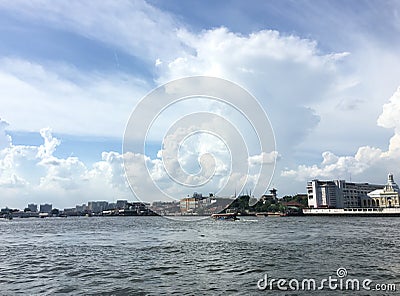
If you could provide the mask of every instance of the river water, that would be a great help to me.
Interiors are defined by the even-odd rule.
[[[318,217],[269,217],[263,218],[245,217],[238,221],[214,221],[210,219],[192,222],[172,220],[160,217],[71,217],[67,218],[25,219],[0,220],[0,295],[7,295],[178,295],[332,295],[355,295],[355,291],[334,290],[325,285],[321,291],[293,291],[264,285],[272,278],[290,280],[315,279],[317,283],[328,276],[339,278],[336,270],[346,268],[348,278],[372,281],[370,288],[377,284],[392,284],[397,288],[397,292],[365,290],[358,291],[358,295],[397,295],[400,290],[400,218]]]

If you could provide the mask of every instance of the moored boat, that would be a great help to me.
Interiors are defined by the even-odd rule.
[[[279,217],[286,216],[286,214],[281,212],[268,212],[267,215],[268,217],[272,216],[270,217]]]

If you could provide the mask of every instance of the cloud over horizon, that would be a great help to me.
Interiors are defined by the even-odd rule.
[[[266,5],[232,3],[249,14],[222,15],[199,2],[199,11],[173,10],[173,4],[154,1],[107,1],[96,4],[75,0],[70,2],[32,1],[0,2],[0,21],[2,25],[0,51],[0,116],[7,121],[0,121],[0,194],[8,201],[32,198],[40,202],[57,196],[72,203],[108,196],[132,196],[124,179],[122,154],[98,148],[94,162],[86,163],[81,155],[67,157],[55,156],[64,143],[51,134],[95,137],[102,140],[121,139],[130,113],[141,98],[158,84],[189,75],[209,75],[230,80],[241,85],[256,97],[268,115],[276,136],[277,149],[266,154],[252,153],[246,164],[253,165],[279,156],[274,184],[282,195],[305,191],[304,181],[311,178],[351,178],[374,182],[379,174],[384,179],[388,170],[400,173],[400,155],[399,90],[386,103],[386,100],[400,84],[399,34],[398,17],[395,12],[400,8],[397,3],[368,3],[362,13],[358,14],[360,3],[314,3],[311,10],[309,2],[303,6],[283,1]],[[229,117],[231,112],[216,104],[173,105],[165,117],[160,117],[151,135],[150,141],[160,143],[166,129],[183,113],[197,109]],[[131,154],[131,162],[145,157],[153,177],[172,193],[183,194],[178,188],[170,187],[156,150],[147,155]],[[43,144],[29,145],[22,140],[15,144],[5,129],[14,132],[40,132]],[[181,159],[188,170],[194,170],[198,164],[197,154],[207,149],[187,144]],[[227,172],[222,156],[217,167],[220,174]],[[83,139],[79,144],[88,155],[94,153],[87,147]],[[250,182],[256,175],[251,171]],[[243,176],[236,176],[239,182]]]
[[[29,202],[51,202],[60,207],[72,206],[83,201],[102,199],[109,200],[115,198],[132,198],[125,181],[121,155],[115,152],[104,152],[100,161],[96,162],[91,168],[86,166],[78,157],[59,158],[54,156],[57,146],[61,144],[60,140],[53,137],[50,128],[40,129],[40,133],[44,143],[38,146],[13,145],[11,141],[9,146],[0,150],[0,187],[2,198],[2,206],[6,205],[24,207]],[[0,136],[10,138],[2,129]]]
[[[159,157],[153,159],[140,153],[127,152],[125,157],[120,153],[113,151],[103,152],[100,160],[89,166],[81,161],[78,157],[73,156],[62,158],[54,155],[58,146],[62,145],[62,141],[53,137],[51,128],[44,128],[39,131],[43,141],[42,145],[14,145],[11,138],[4,129],[0,130],[0,138],[9,139],[9,145],[0,150],[0,191],[4,205],[23,208],[30,202],[43,203],[48,202],[57,207],[70,207],[93,200],[102,200],[111,201],[119,199],[138,200],[149,202],[166,199],[152,191],[153,186],[146,177],[139,164],[145,158],[152,181],[171,196],[172,200],[178,200],[182,197],[192,193],[196,188],[191,189],[173,181],[167,171],[163,160]],[[217,163],[217,168],[206,187],[204,192],[213,192],[225,184],[229,176],[230,170],[226,163],[220,162],[226,160],[226,153],[224,145],[220,147],[215,145],[215,139],[209,139],[202,134],[202,147],[198,147],[198,141],[185,141],[177,161],[178,166],[182,165],[190,172],[187,176],[186,183],[197,182],[196,172],[191,171],[198,165],[197,158],[205,153],[212,153]],[[257,181],[259,164],[273,164],[276,157],[276,151],[268,154],[256,155],[249,157],[248,162],[253,171],[233,175],[238,184],[245,182],[251,189],[252,184]],[[140,186],[140,190],[134,187],[135,192],[143,192],[148,195],[137,197],[131,192],[128,182],[125,176],[124,161],[133,164],[133,168],[138,169],[129,171]],[[232,194],[241,188],[232,187],[226,190]],[[5,121],[0,121],[0,126],[6,126]],[[160,157],[163,151],[159,151]]]
[[[281,177],[293,177],[301,181],[305,181],[317,178],[329,179],[346,178],[350,177],[363,178],[365,181],[376,182],[376,180],[365,180],[369,176],[375,175],[380,181],[390,172],[399,174],[396,176],[400,179],[400,86],[395,93],[391,96],[388,103],[383,104],[383,110],[377,121],[377,125],[381,126],[388,129],[393,129],[394,134],[390,139],[386,152],[379,148],[368,146],[359,147],[354,156],[338,156],[330,151],[326,151],[322,153],[322,164],[309,166],[305,165],[300,165],[295,169],[282,171]]]

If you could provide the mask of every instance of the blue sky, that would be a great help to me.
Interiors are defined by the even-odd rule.
[[[0,146],[0,205],[22,207],[28,202],[51,202],[60,207],[69,206],[95,199],[135,198],[130,191],[124,178],[122,150],[122,141],[126,124],[133,109],[140,99],[157,86],[174,79],[194,75],[209,75],[230,80],[242,86],[255,95],[268,115],[275,133],[278,159],[272,185],[277,187],[280,195],[304,192],[306,181],[312,178],[340,178],[379,183],[384,182],[388,171],[400,176],[397,140],[400,124],[397,114],[400,80],[400,4],[396,1],[107,1],[100,3],[92,1],[34,1],[0,2],[0,116],[2,123]],[[177,196],[191,194],[164,179],[157,154],[162,138],[157,138],[148,143],[149,170],[169,192],[176,192]]]

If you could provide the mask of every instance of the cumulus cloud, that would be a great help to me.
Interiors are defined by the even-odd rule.
[[[118,71],[112,73],[88,72],[57,61],[46,61],[47,57],[42,57],[34,62],[15,57],[0,58],[0,81],[2,113],[12,122],[14,130],[36,131],[45,126],[51,126],[58,133],[120,136],[133,106],[154,84],[189,75],[208,75],[221,77],[240,83],[257,97],[269,116],[275,131],[279,152],[284,162],[289,159],[302,143],[309,154],[309,139],[317,151],[333,150],[325,146],[336,146],[331,137],[332,126],[349,131],[339,136],[348,138],[339,145],[348,148],[357,138],[347,136],[376,118],[374,111],[382,104],[379,99],[384,88],[388,88],[398,75],[398,54],[378,47],[368,40],[359,44],[358,53],[344,51],[336,52],[323,52],[317,41],[292,34],[286,34],[273,30],[262,30],[247,34],[233,32],[224,27],[194,32],[168,14],[143,1],[102,2],[94,4],[89,2],[73,1],[67,3],[44,1],[1,1],[1,10],[18,18],[28,19],[62,32],[71,32],[76,35],[121,51],[147,65],[153,77],[146,81]],[[108,152],[90,169],[77,158],[57,159],[53,154],[59,143],[48,130],[43,132],[44,145],[38,146],[12,146],[10,137],[2,133],[5,126],[0,122],[0,142],[3,183],[11,186],[28,186],[63,192],[80,188],[93,188],[93,195],[106,196],[114,186],[124,192],[127,187],[123,179],[121,155]],[[304,165],[295,170],[285,170],[283,175],[303,179],[309,176],[342,176],[350,173],[361,174],[384,160],[389,161],[399,154],[400,138],[398,130],[398,98],[393,98],[385,106],[378,125],[396,130],[387,151],[364,145],[352,156],[340,156],[330,152],[323,153],[322,163],[317,166]],[[138,154],[131,154],[133,163],[145,157],[151,175],[172,192],[177,188],[170,187],[161,161]],[[253,154],[245,163],[268,162],[269,156]],[[187,154],[182,160],[191,169],[197,162],[196,156]],[[204,109],[218,111],[216,106],[206,105]],[[236,180],[242,180],[243,175],[238,174]],[[311,130],[314,138],[307,138]],[[88,195],[85,191],[76,194]],[[224,166],[217,166],[223,172]],[[141,172],[135,172],[137,179]],[[161,122],[159,126],[168,126]]]
[[[262,153],[258,155],[248,156],[249,164],[253,166],[258,166],[261,164],[274,164],[280,157],[280,156],[277,151],[273,151],[268,153],[266,152],[260,152]]]
[[[399,117],[400,111],[400,86],[397,90],[389,100],[389,102],[383,105],[383,111],[379,117],[377,121],[378,125],[387,128],[394,128],[396,133],[400,133],[400,121]]]
[[[367,178],[372,176],[376,178],[382,178],[388,171],[400,174],[400,105],[400,87],[383,107],[383,111],[377,120],[377,124],[386,128],[390,128],[394,130],[394,134],[391,138],[387,150],[383,151],[379,148],[367,146],[359,147],[354,156],[338,156],[328,150],[322,154],[322,161],[320,165],[299,165],[297,169],[285,170],[280,174],[284,177],[293,177],[299,180],[304,181],[316,178],[334,179],[339,178],[347,179],[353,175],[358,178]],[[374,183],[374,180],[369,181]]]
[[[158,83],[189,75],[208,75],[226,78],[242,84],[258,97],[269,114],[285,149],[301,141],[311,128],[315,127],[320,118],[309,105],[313,101],[323,99],[337,81],[339,63],[347,56],[347,52],[321,54],[316,41],[292,35],[285,35],[273,30],[265,30],[244,35],[230,31],[224,27],[193,33],[167,13],[163,12],[143,1],[123,2],[116,5],[110,1],[95,5],[74,0],[67,5],[60,3],[23,1],[13,5],[2,5],[3,10],[53,26],[118,47],[130,55],[151,60],[149,66],[155,73],[154,77]],[[11,120],[15,129],[25,129],[22,118],[30,120],[32,130],[51,125],[56,132],[73,133],[93,133],[109,135],[116,130],[123,130],[124,122],[116,118],[127,118],[131,109],[140,97],[149,90],[148,85],[120,73],[109,75],[98,73],[85,73],[88,79],[83,79],[83,75],[63,65],[45,66],[13,58],[0,61],[0,86],[6,94],[1,97],[20,103],[3,110],[8,114],[17,108],[22,109]],[[74,110],[74,116],[61,116],[62,110]],[[283,103],[286,107],[286,117],[278,115]],[[302,118],[301,126],[292,118],[294,114]],[[51,111],[43,117],[43,104]],[[32,106],[31,114],[20,106]],[[107,116],[108,111],[112,109],[115,116]],[[67,122],[77,121],[73,126]],[[120,83],[127,79],[131,83]],[[86,112],[93,109],[97,112]]]
[[[101,160],[96,162],[90,168],[77,157],[59,158],[53,155],[61,141],[53,136],[50,128],[45,128],[40,131],[44,144],[36,146],[14,145],[10,142],[9,146],[0,150],[0,193],[2,197],[2,206],[7,205],[23,207],[29,202],[51,202],[56,206],[65,207],[91,200],[112,200],[117,198],[134,199],[130,191],[124,175],[123,162],[122,156],[116,152],[103,152]]]
[[[349,53],[345,52],[322,54],[315,41],[298,37],[294,35],[285,35],[273,30],[264,30],[245,35],[233,32],[226,28],[221,27],[194,34],[184,29],[178,30],[178,38],[191,49],[184,52],[169,62],[165,62],[158,67],[159,83],[190,75],[207,75],[225,78],[241,84],[257,97],[271,119],[281,150],[290,151],[293,146],[301,142],[310,131],[318,124],[320,117],[311,106],[317,101],[326,100],[331,97],[333,93],[344,91],[349,79],[341,68],[341,63],[346,60]]]
[[[191,75],[207,75],[221,77],[238,81],[255,90],[266,97],[261,99],[271,100],[282,99],[295,101],[300,98],[305,103],[318,99],[332,84],[338,69],[337,62],[344,59],[349,53],[320,54],[315,41],[298,37],[294,35],[284,36],[277,31],[265,30],[253,33],[246,36],[229,31],[227,28],[221,27],[196,34],[190,33],[185,30],[180,30],[178,37],[192,49],[167,64],[163,65],[165,72],[161,73],[160,81],[168,81],[175,78]],[[317,81],[319,82],[310,93],[309,86]]]
[[[193,192],[193,188],[181,184],[172,179],[167,172],[162,158],[151,158],[140,153],[126,152],[125,156],[117,152],[103,152],[100,160],[89,167],[77,157],[71,157],[61,158],[54,155],[58,146],[62,145],[61,141],[53,136],[50,127],[39,130],[43,140],[41,145],[33,146],[11,144],[0,150],[0,191],[3,205],[16,206],[21,208],[30,202],[49,202],[58,207],[67,207],[93,200],[106,200],[110,201],[122,198],[130,200],[138,199],[146,202],[163,199],[159,193],[152,190],[155,185],[174,199],[179,199]],[[214,192],[225,185],[229,177],[233,180],[225,191],[231,194],[237,190],[242,190],[231,184],[246,184],[246,189],[251,189],[257,181],[257,172],[248,174],[246,170],[242,172],[235,172],[230,176],[229,155],[223,143],[214,142],[216,139],[205,134],[194,140],[182,142],[182,150],[177,159],[177,165],[185,167],[189,171],[194,169],[195,163],[205,165],[207,170],[212,170],[212,179],[199,191],[204,192]],[[249,163],[253,169],[260,165],[271,162],[276,152],[249,157]],[[185,181],[189,184],[195,184],[202,180],[201,176],[189,173],[185,175]],[[134,178],[135,182],[129,184],[125,174],[124,162],[130,165],[132,169],[128,171],[130,178]],[[199,162],[199,157],[212,154],[215,163],[210,164],[205,160]],[[139,165],[144,159],[147,166],[149,179]],[[135,192],[144,194],[136,197],[129,189],[130,184]]]
[[[38,156],[40,158],[48,158],[52,156],[55,151],[57,146],[61,143],[58,139],[53,137],[52,134],[52,130],[49,128],[45,128],[40,130],[40,134],[44,140],[44,144],[39,147]]]
[[[2,149],[10,146],[11,144],[11,137],[7,134],[5,129],[6,129],[9,124],[5,121],[0,118],[0,149]]]
[[[79,1],[73,1],[67,5],[61,3],[21,1],[17,4],[1,5],[3,10],[33,20],[39,20],[47,25],[114,46],[132,56],[150,60],[148,66],[154,73],[155,82],[160,83],[188,75],[208,75],[221,77],[240,83],[257,97],[271,119],[278,141],[280,153],[284,154],[303,141],[307,135],[318,123],[320,118],[311,105],[315,102],[326,99],[337,89],[343,90],[348,83],[341,70],[341,64],[348,56],[348,52],[322,53],[316,41],[291,34],[286,35],[274,30],[263,30],[245,35],[231,31],[224,27],[197,32],[193,32],[173,17],[143,1],[124,1],[116,5],[110,1],[95,5]],[[114,136],[122,134],[129,112],[140,97],[148,91],[153,82],[147,83],[122,73],[82,73],[70,66],[52,62],[40,64],[16,58],[0,59],[0,87],[3,91],[4,114],[8,114],[15,130],[37,130],[44,126],[51,126],[59,133]],[[114,116],[109,116],[111,109]]]
[[[139,197],[148,202],[156,200],[177,200],[195,191],[205,193],[212,192],[219,196],[229,196],[245,187],[250,190],[258,180],[255,176],[252,180],[245,162],[239,162],[240,166],[232,170],[232,158],[240,156],[231,154],[228,147],[218,138],[207,133],[198,133],[190,135],[191,127],[184,128],[178,128],[175,132],[168,135],[165,140],[162,148],[154,159],[139,153],[126,152],[124,156],[127,167],[127,174],[133,190]],[[255,174],[259,173],[259,169],[262,159],[254,159],[251,166],[255,168]],[[142,170],[142,161],[146,162],[147,172]],[[174,148],[178,145],[178,150]]]

